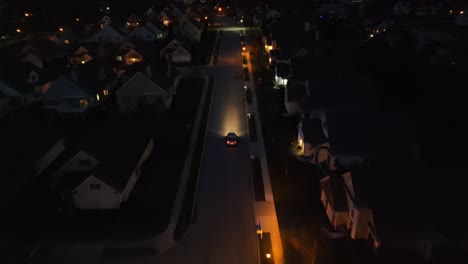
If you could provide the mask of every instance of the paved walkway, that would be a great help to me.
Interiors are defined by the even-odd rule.
[[[256,223],[260,223],[262,228],[263,232],[269,232],[271,237],[273,255],[274,263],[279,264],[285,264],[283,249],[276,212],[272,190],[266,153],[265,149],[260,117],[257,100],[255,93],[255,82],[253,75],[251,60],[249,52],[244,52],[247,62],[249,77],[248,87],[252,92],[252,104],[247,106],[247,112],[254,116],[257,134],[257,142],[251,142],[251,155],[259,158],[261,165],[264,191],[265,195],[265,202],[254,202],[254,207],[256,219]]]

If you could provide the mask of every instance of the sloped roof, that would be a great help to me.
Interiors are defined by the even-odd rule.
[[[101,123],[99,127],[80,144],[82,150],[96,158],[100,161],[99,165],[92,171],[94,176],[100,179],[111,186],[118,191],[123,191],[129,179],[151,138],[151,137],[145,130],[144,126],[130,119],[120,118],[119,116],[107,119]]]
[[[325,193],[327,200],[335,212],[348,212],[348,207],[345,189],[344,188],[344,183],[342,177],[340,173],[333,172],[326,178],[322,179],[320,183],[322,188]]]
[[[163,62],[157,59],[153,59],[144,64],[136,63],[129,67],[125,74],[124,79],[129,79],[125,83],[119,90],[117,93],[122,93],[126,88],[128,83],[132,80],[132,82],[127,86],[138,87],[142,89],[154,92],[161,88],[165,92],[172,86],[173,82],[173,76],[169,77],[166,75],[167,65]],[[148,76],[148,71],[150,69],[151,77]]]
[[[26,82],[25,79],[32,70],[38,73],[38,76],[40,76],[41,71],[31,64],[11,63],[13,64],[3,65],[0,75],[0,86],[7,85],[4,88],[8,90],[7,86],[11,88],[20,94],[24,94],[33,93],[34,89],[34,85]]]
[[[93,60],[83,65],[78,65],[76,69],[71,70],[68,75],[68,78],[75,83],[82,89],[90,94],[94,94],[104,89],[107,83],[117,77],[111,66],[107,65],[103,65],[99,64]],[[77,79],[74,78],[76,75]]]

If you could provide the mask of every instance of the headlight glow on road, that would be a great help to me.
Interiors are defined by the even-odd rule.
[[[236,108],[232,107],[229,107],[227,111],[224,114],[222,131],[220,131],[220,136],[224,136],[229,132],[233,132],[237,134],[238,136],[242,136],[241,131],[241,122],[245,122],[245,116],[242,116],[240,112]]]

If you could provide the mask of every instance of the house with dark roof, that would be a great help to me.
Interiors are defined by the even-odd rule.
[[[165,58],[166,61],[174,63],[190,63],[191,61],[191,51],[192,43],[182,38],[174,38],[168,43],[160,50],[160,54],[161,58]]]
[[[152,60],[140,65],[135,64],[133,69],[127,71],[123,78],[125,82],[116,93],[118,107],[120,112],[127,114],[137,112],[159,112],[167,110],[171,105],[173,97],[176,93],[176,89],[173,76],[169,76],[163,73],[167,68],[166,64],[160,61]]]
[[[37,40],[31,41],[26,44],[22,48],[20,52],[23,56],[28,56],[28,54],[34,54],[42,60],[42,64],[48,63],[56,60],[60,60],[66,58],[67,51],[61,46],[56,45],[55,43],[48,39],[39,39]]]
[[[1,203],[4,205],[21,195],[26,188],[25,187],[30,185],[64,150],[64,144],[61,131],[57,128],[47,122],[45,117],[41,114],[41,108],[40,104],[36,103],[9,114],[0,119],[0,129],[1,133],[0,142],[0,163],[2,183],[0,189]]]
[[[68,56],[68,63],[71,65],[85,64],[94,59],[89,50],[84,47],[86,46],[79,46],[73,53]]]
[[[322,148],[328,149],[329,148],[327,132],[326,127],[324,120],[324,114],[321,118],[320,116],[314,118],[308,117],[302,118],[297,127],[298,129],[298,146],[301,147],[303,157],[307,158],[319,163],[319,151]]]
[[[381,241],[377,234],[372,210],[365,205],[362,201],[356,198],[351,171],[344,171],[337,170],[333,171],[329,171],[320,181],[321,197],[321,201],[329,221],[333,229],[338,230],[346,230],[352,239],[370,240],[373,247],[377,248],[381,246]]]
[[[80,43],[80,35],[76,33],[75,32],[72,27],[68,26],[66,27],[61,27],[58,32],[55,33],[54,37],[54,41],[56,45],[61,46],[65,48],[67,48],[71,47]]]
[[[115,117],[102,122],[98,128],[86,138],[77,144],[71,154],[57,171],[55,178],[59,178],[57,188],[61,191],[62,197],[67,205],[80,209],[119,209],[121,205],[127,201],[140,175],[143,164],[150,156],[154,146],[153,138],[147,133],[142,125],[131,120]]]
[[[293,80],[288,81],[286,86],[284,90],[285,95],[284,98],[284,102],[287,113],[292,115],[297,114],[301,112],[301,101],[305,100],[307,93],[306,95],[308,84],[308,80],[293,79]]]
[[[162,24],[163,23],[156,23],[149,21],[146,24],[141,26],[137,28],[132,32],[132,36],[137,38],[148,42],[163,41],[167,35],[167,31]]]
[[[191,17],[182,18],[179,24],[180,28],[180,33],[191,41],[194,42],[199,42],[204,29],[204,24],[196,20]]]
[[[51,86],[43,98],[43,102],[44,108],[54,110],[63,117],[75,116],[82,117],[89,110],[100,105],[104,101],[108,98],[108,96],[118,86],[118,80],[112,68],[107,66],[101,65],[94,62],[91,62],[72,69],[66,74],[57,79]]]

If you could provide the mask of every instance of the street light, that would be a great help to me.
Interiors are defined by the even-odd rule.
[[[271,258],[271,254],[270,253],[266,253],[266,258],[270,259]]]

